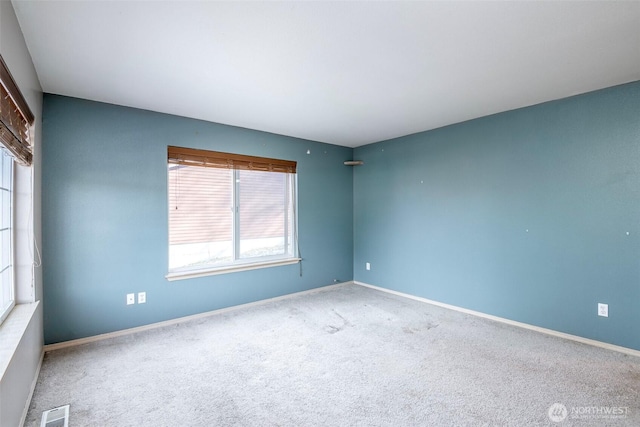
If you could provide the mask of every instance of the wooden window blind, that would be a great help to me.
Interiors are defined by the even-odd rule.
[[[289,173],[296,173],[297,162],[293,161],[259,157],[188,148],[168,146],[168,159],[169,163],[179,164],[187,166],[200,166],[226,169],[247,170],[276,172]]]
[[[30,128],[34,121],[34,117],[18,87],[10,73],[2,57],[0,58],[0,142],[12,155],[19,163],[28,166],[32,164],[32,149],[30,139]]]

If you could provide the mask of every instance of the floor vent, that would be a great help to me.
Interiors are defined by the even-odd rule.
[[[69,409],[69,405],[65,405],[60,407],[48,410],[43,412],[42,417],[41,423],[40,427],[68,427]]]

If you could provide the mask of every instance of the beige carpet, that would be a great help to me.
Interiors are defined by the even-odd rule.
[[[70,403],[70,426],[538,426],[640,426],[640,359],[500,324],[355,285],[343,285],[160,329],[46,353],[25,426],[39,426],[42,411]]]

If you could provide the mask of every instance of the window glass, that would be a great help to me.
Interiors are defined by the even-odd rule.
[[[178,272],[247,264],[294,257],[295,215],[294,204],[295,174],[276,172],[228,169],[168,163],[169,228],[169,272]]]
[[[287,187],[288,183],[287,174],[255,171],[238,171],[239,179],[239,206],[240,258],[249,258],[284,255],[289,253],[287,234],[291,225],[288,220],[292,215],[288,201],[288,194]]]
[[[0,322],[6,317],[14,304],[14,290],[12,255],[12,208],[13,186],[13,159],[4,149],[0,149],[0,239]]]

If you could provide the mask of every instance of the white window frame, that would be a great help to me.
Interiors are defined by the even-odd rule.
[[[10,205],[9,210],[10,219],[8,228],[1,231],[0,232],[8,231],[10,243],[9,265],[4,266],[0,256],[0,292],[4,292],[4,287],[9,286],[9,300],[7,304],[0,307],[0,324],[7,318],[11,311],[15,307],[16,295],[16,289],[14,267],[15,243],[14,245],[15,233],[14,223],[15,211],[15,161],[11,155],[4,147],[0,146],[0,162],[3,163],[0,170],[0,174],[2,174],[2,179],[0,179],[0,192],[8,191],[10,196],[9,201]],[[5,157],[10,159],[11,171],[9,175],[10,180],[8,189],[4,187],[4,165]],[[8,285],[1,277],[6,270],[8,270]],[[0,216],[4,214],[4,209],[0,204]]]
[[[296,173],[287,173],[287,187],[291,192],[290,202],[292,206],[292,219],[293,229],[291,235],[291,251],[282,255],[269,256],[241,259],[239,255],[240,249],[240,229],[239,225],[240,217],[239,201],[240,195],[240,189],[239,176],[241,172],[252,172],[250,171],[233,169],[230,184],[232,191],[232,203],[233,219],[232,246],[233,260],[229,263],[216,266],[208,266],[196,268],[192,267],[184,267],[172,269],[168,269],[168,273],[165,277],[170,281],[243,271],[294,264],[301,261],[298,251],[298,213],[297,199],[298,189]],[[167,193],[169,198],[169,176],[167,172]],[[168,229],[170,228],[169,217],[168,219]],[[167,249],[170,253],[170,244]],[[168,261],[171,256],[168,252]],[[269,172],[273,173],[283,173],[281,172]]]

